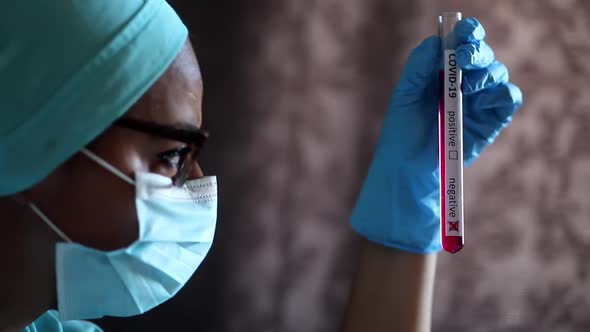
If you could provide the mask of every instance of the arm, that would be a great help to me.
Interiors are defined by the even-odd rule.
[[[437,109],[439,90],[439,67],[441,63],[440,37],[433,36],[426,39],[411,53],[403,70],[385,118],[373,159],[350,219],[351,227],[364,238],[358,269],[353,282],[343,330],[348,331],[429,331],[436,256],[436,252],[440,251],[440,202],[439,198]],[[484,42],[485,32],[478,20],[467,18],[457,23],[454,32],[460,43],[457,49],[457,63],[463,70],[464,161],[469,164],[474,161],[486,146],[492,143],[504,127],[510,123],[513,114],[522,103],[522,95],[518,87],[508,82],[509,77],[507,67],[495,60],[493,50]]]
[[[361,246],[361,251],[357,270],[352,283],[351,292],[344,319],[342,331],[346,332],[369,331],[375,332],[386,331],[394,331],[423,332],[430,331],[432,297],[436,263],[436,254],[420,255],[378,245],[363,239]]]

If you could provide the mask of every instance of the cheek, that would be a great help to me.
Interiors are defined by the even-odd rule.
[[[100,250],[114,250],[127,246],[138,238],[138,224],[135,206],[135,192],[133,187],[99,166],[91,162],[84,157],[78,155],[70,162],[68,174],[59,181],[59,186],[53,185],[53,193],[49,193],[48,203],[41,207],[61,230],[75,242]]]

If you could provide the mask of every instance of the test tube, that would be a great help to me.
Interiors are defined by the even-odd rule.
[[[456,48],[458,44],[453,31],[456,23],[461,20],[461,12],[444,12],[438,19],[439,35],[441,39],[443,64],[440,76],[441,82],[441,91],[439,99],[439,157],[440,191],[440,211],[441,243],[444,250],[450,253],[456,253],[464,247],[464,233],[463,174],[463,116],[461,84],[462,80],[462,73],[456,62]]]

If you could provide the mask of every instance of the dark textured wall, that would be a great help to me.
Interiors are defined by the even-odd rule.
[[[356,251],[356,239],[347,226],[347,218],[367,167],[392,88],[409,50],[427,35],[436,32],[435,17],[440,11],[453,9],[481,19],[499,59],[509,65],[512,80],[524,90],[525,104],[508,130],[466,172],[466,249],[457,255],[440,254],[434,309],[434,331],[590,331],[588,248],[590,244],[590,121],[587,109],[590,104],[590,42],[590,4],[581,0],[463,1],[411,0],[253,0],[247,1],[172,1],[190,28],[205,81],[204,125],[212,131],[212,139],[202,160],[206,171],[219,176],[221,197],[219,226],[212,252],[186,288],[173,300],[141,317],[100,321],[107,331],[334,331],[342,313]]]

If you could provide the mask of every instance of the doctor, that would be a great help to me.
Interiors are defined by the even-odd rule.
[[[195,272],[211,246],[215,230],[217,207],[216,177],[203,175],[198,164],[199,151],[209,135],[202,128],[201,106],[203,87],[199,66],[187,35],[187,28],[164,0],[88,1],[49,2],[40,0],[3,1],[0,16],[0,215],[4,235],[0,245],[4,255],[1,279],[0,332],[25,331],[101,331],[97,326],[83,320],[111,316],[139,315],[174,296]],[[372,164],[351,219],[352,226],[365,240],[342,329],[349,331],[428,331],[436,252],[440,250],[438,242],[437,114],[439,37],[429,37],[412,52],[395,89]],[[458,62],[464,70],[465,112],[465,160],[470,163],[506,126],[523,99],[518,88],[508,82],[508,69],[494,59],[493,51],[484,43],[485,31],[476,19],[465,19],[455,28],[462,45],[458,52]]]

